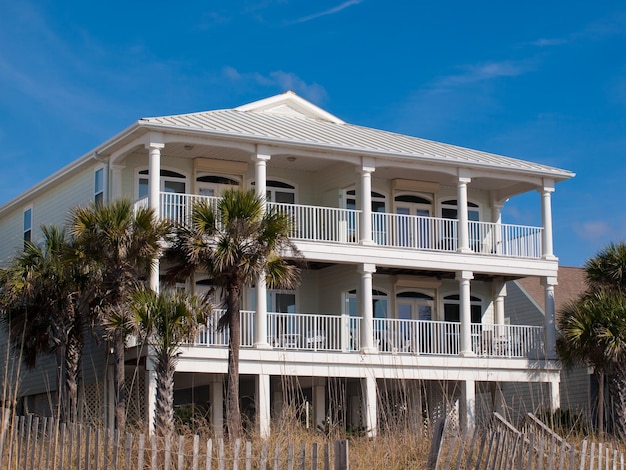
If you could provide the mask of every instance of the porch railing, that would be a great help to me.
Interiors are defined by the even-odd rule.
[[[360,345],[362,317],[352,317],[345,315],[332,315],[267,312],[267,341],[273,348],[289,350],[343,352],[359,351]],[[454,356],[460,353],[460,323],[428,320],[406,320],[375,317],[373,321],[374,343],[380,353],[407,353],[421,355]],[[494,357],[540,359],[544,357],[543,327],[537,326],[482,324],[471,324],[471,340],[472,350],[477,356]],[[225,310],[219,309],[213,311],[206,324],[202,326],[194,344],[198,346],[228,346],[229,338],[228,328],[220,330],[217,325]],[[254,325],[255,311],[241,311],[241,348],[254,346]]]
[[[452,219],[381,213],[372,213],[372,240],[380,246],[404,248],[409,249],[454,252],[458,249],[458,220]],[[358,244],[363,235],[359,231],[361,211],[349,209],[268,202],[268,206],[280,212],[289,214],[294,219],[290,235],[293,239],[338,243]],[[468,227],[470,248],[477,253],[501,256],[539,259],[542,255],[542,228],[538,227],[470,221]],[[205,200],[212,204],[217,204],[219,198],[206,196],[161,192],[160,215],[177,224],[185,224],[189,222],[193,205],[196,201]],[[143,198],[136,202],[136,206],[147,206],[147,198]]]
[[[457,233],[458,221],[454,219],[405,215],[386,213],[372,213],[373,240],[376,244],[384,246],[410,248],[424,250],[457,251]]]
[[[507,224],[497,224],[484,222],[470,221],[469,228],[470,248],[474,251],[479,253],[494,254],[504,256],[530,258],[540,258],[542,255],[542,235],[543,229],[539,227],[513,225]]]
[[[279,212],[288,214],[292,217],[293,225],[290,236],[297,239],[316,241],[350,243],[358,243],[360,239],[359,226],[360,211],[348,209],[280,203],[267,203],[268,207],[272,207]]]
[[[542,327],[535,326],[513,325],[471,324],[472,340],[472,349],[475,354],[491,357],[518,357],[534,359],[538,359],[544,357],[544,331]]]

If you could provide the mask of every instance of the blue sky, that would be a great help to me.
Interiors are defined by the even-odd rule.
[[[626,231],[626,5],[623,1],[514,2],[452,1],[426,2],[365,0],[256,0],[164,2],[118,2],[0,0],[0,201],[1,205],[142,117],[229,108],[291,89],[346,121],[557,166],[578,173],[574,179],[557,185],[553,200],[556,253],[562,265],[578,266],[609,242],[624,240]],[[540,226],[540,194],[534,193],[509,201],[504,210],[504,222]]]

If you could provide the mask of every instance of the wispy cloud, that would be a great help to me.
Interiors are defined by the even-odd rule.
[[[336,6],[326,10],[306,16],[300,18],[292,22],[292,24],[303,23],[325,16],[331,15],[339,12],[351,6],[356,5],[362,3],[363,0],[348,0]]]
[[[594,221],[587,221],[575,224],[573,228],[575,233],[583,240],[591,242],[597,242],[610,239],[614,233],[614,230],[607,221],[599,220]]]
[[[233,82],[248,86],[250,84],[270,88],[276,88],[282,91],[291,90],[314,102],[319,103],[325,99],[327,95],[326,90],[320,85],[316,83],[308,83],[304,80],[293,73],[287,72],[280,70],[270,72],[266,75],[256,72],[246,72],[242,73],[230,66],[223,69],[223,76]]]
[[[566,44],[570,42],[568,39],[562,38],[541,38],[536,40],[528,42],[529,45],[539,47],[549,47],[558,46]]]
[[[431,93],[437,93],[445,91],[470,84],[488,81],[504,77],[513,77],[518,76],[530,70],[533,67],[528,63],[509,61],[495,61],[463,66],[460,73],[453,74],[440,77],[434,80],[427,88]]]

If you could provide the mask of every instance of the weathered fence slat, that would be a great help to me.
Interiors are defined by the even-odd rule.
[[[311,452],[311,470],[317,470],[318,460],[318,444],[313,442]]]
[[[192,466],[192,470],[198,470],[199,460],[199,435],[195,433],[193,441],[193,451]],[[138,468],[141,470],[141,466]]]
[[[164,468],[165,470],[169,470],[170,469],[171,461],[171,436],[168,434],[165,438],[165,453]]]
[[[252,468],[252,444],[250,441],[246,441],[246,447],[245,451],[246,457],[246,470],[251,470]]]
[[[156,470],[157,466],[157,453],[156,438],[154,434],[152,434],[151,437],[151,470]]]
[[[179,435],[178,446],[178,450],[177,448],[178,455],[178,459],[177,468],[181,470],[183,470],[184,466],[184,456],[185,458],[184,449],[184,441],[185,439],[183,435]]]
[[[212,440],[208,438],[206,445],[206,461],[205,466],[206,464],[206,470],[211,470],[212,464]]]
[[[268,448],[266,443],[263,443],[261,451],[261,458],[259,466],[259,470],[266,470],[268,452]]]
[[[139,437],[138,449],[137,464],[138,470],[143,470],[144,466],[145,450],[145,434],[141,433]],[[193,469],[196,470],[198,469]]]
[[[233,470],[238,470],[239,466],[239,457],[241,441],[238,437],[235,441],[234,451],[233,460]]]
[[[218,441],[218,460],[219,470],[225,470],[225,457],[224,446],[224,442],[223,438],[219,438]]]
[[[436,470],[438,463],[441,450],[441,445],[443,441],[443,437],[444,433],[446,420],[441,418],[435,425],[433,436],[431,443],[427,464],[427,470]]]
[[[131,455],[132,447],[133,435],[127,431],[126,435],[125,452],[125,469],[127,470],[131,470]]]

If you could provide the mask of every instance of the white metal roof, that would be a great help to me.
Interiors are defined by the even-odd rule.
[[[567,179],[573,176],[571,172],[541,164],[386,131],[349,124],[344,122],[309,103],[291,92],[233,109],[212,111],[141,119],[140,124],[182,130],[195,130],[230,135],[234,138],[248,138],[280,143],[302,145],[370,154],[383,154],[472,167],[476,166],[540,173],[557,180]],[[308,110],[302,111],[306,104],[311,106]]]

